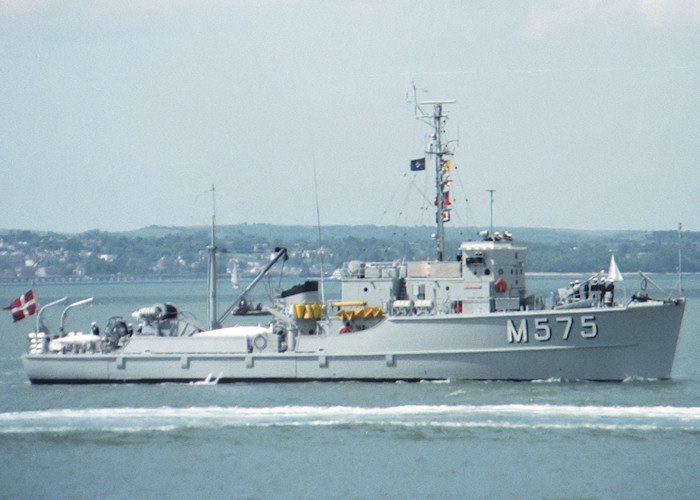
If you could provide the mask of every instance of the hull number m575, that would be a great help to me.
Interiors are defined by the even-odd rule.
[[[553,318],[546,317],[535,318],[532,322],[534,330],[530,327],[526,318],[522,319],[517,327],[511,319],[508,320],[506,325],[507,333],[507,339],[509,343],[526,343],[530,341],[530,334],[535,341],[544,342],[551,340],[554,335],[561,335],[562,340],[568,340],[575,328],[579,335],[584,338],[595,338],[598,333],[598,328],[595,315],[583,315],[578,318],[580,318],[580,324],[574,326],[574,318],[570,316],[565,316]]]

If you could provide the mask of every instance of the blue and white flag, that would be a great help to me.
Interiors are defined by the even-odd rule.
[[[424,171],[425,169],[425,157],[419,159],[411,160],[410,166],[410,170],[413,171]]]

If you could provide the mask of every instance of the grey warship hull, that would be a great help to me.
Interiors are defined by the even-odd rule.
[[[340,301],[328,303],[318,282],[310,281],[280,292],[267,312],[274,318],[267,327],[221,326],[231,313],[242,308],[247,293],[276,262],[287,260],[286,249],[276,249],[267,265],[219,319],[216,313],[216,250],[214,213],[209,250],[208,328],[191,323],[171,304],[154,304],[131,314],[139,323],[135,330],[119,316],[111,319],[101,336],[65,331],[62,323],[68,309],[86,302],[77,302],[64,309],[59,335],[52,335],[37,318],[37,329],[29,335],[29,352],[21,359],[31,383],[159,382],[163,381],[192,382],[255,380],[378,380],[471,379],[506,380],[568,379],[618,381],[628,378],[661,379],[670,377],[685,304],[684,299],[650,298],[646,287],[653,282],[641,272],[640,291],[626,304],[616,301],[615,284],[623,279],[612,255],[609,268],[559,290],[549,300],[526,293],[525,247],[514,245],[511,233],[489,230],[478,233],[480,239],[461,242],[454,261],[447,259],[444,225],[451,220],[451,143],[444,136],[448,101],[416,102],[416,117],[433,128],[423,158],[411,161],[411,169],[420,173],[432,162],[435,176],[436,253],[435,260],[379,262],[350,261],[337,271],[341,280]]]
[[[50,353],[25,355],[22,361],[31,383],[52,383],[189,382],[217,376],[221,382],[264,380],[374,380],[378,381],[446,379],[531,380],[545,379],[618,381],[628,378],[661,379],[670,377],[685,302],[681,300],[652,301],[611,308],[507,312],[484,315],[463,315],[387,317],[371,328],[347,334],[327,333],[299,336],[282,353],[273,344],[279,340],[274,333],[257,336],[252,343],[241,337],[133,337],[124,347],[109,353]]]

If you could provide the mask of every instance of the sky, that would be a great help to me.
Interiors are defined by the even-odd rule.
[[[318,212],[321,224],[432,225],[435,174],[409,172],[410,160],[424,155],[429,129],[417,119],[407,96],[415,81],[418,100],[455,99],[448,109],[447,135],[453,147],[452,226],[488,227],[490,189],[494,189],[494,224],[500,227],[539,227],[588,230],[674,230],[682,221],[684,230],[700,231],[700,0],[439,1],[357,0],[234,0],[66,1],[0,0],[0,228],[80,232],[92,229],[119,231],[151,226],[207,225],[211,215],[211,186],[215,184],[217,224],[259,223],[316,225]]]

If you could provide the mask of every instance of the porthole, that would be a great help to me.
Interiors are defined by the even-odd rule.
[[[484,272],[484,274],[488,276],[488,274],[489,276],[491,272],[490,269],[485,269]]]

